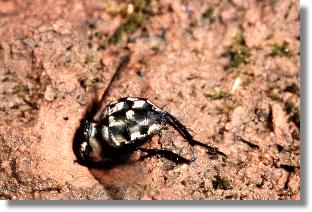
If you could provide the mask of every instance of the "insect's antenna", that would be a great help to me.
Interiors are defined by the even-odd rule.
[[[167,107],[168,104],[164,104],[166,105],[161,106],[161,110],[162,110]]]
[[[128,54],[122,57],[121,61],[116,70],[114,74],[109,83],[109,84],[103,93],[103,94],[98,104],[101,105],[103,105],[102,104],[109,93],[110,91],[110,87],[112,86],[113,82],[117,80],[120,76],[125,67],[127,66],[130,60],[131,53],[128,53]]]
[[[222,152],[221,152],[216,148],[200,142],[196,140],[194,140],[193,136],[189,133],[186,127],[176,118],[172,115],[167,112],[166,111],[166,116],[165,114],[166,119],[171,126],[176,130],[177,130],[182,137],[192,146],[197,145],[204,147],[208,150],[209,153],[214,154],[219,154],[225,156],[227,156]]]
[[[120,78],[121,74],[123,71],[127,66],[130,60],[131,53],[129,52],[124,56],[122,57],[121,61],[116,70],[107,87],[104,91],[101,97],[101,98],[96,105],[97,111],[102,111],[105,107],[104,103],[108,95],[109,95],[110,89],[113,83]],[[99,117],[100,113],[98,113],[94,115],[94,120],[97,120]]]

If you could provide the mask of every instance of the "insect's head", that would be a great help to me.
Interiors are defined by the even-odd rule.
[[[96,124],[88,121],[86,119],[81,125],[76,134],[73,149],[74,147],[74,151],[77,158],[77,162],[83,165],[88,165],[93,162],[95,158],[94,157],[95,153],[99,153],[100,150],[99,143],[95,137],[96,135]]]

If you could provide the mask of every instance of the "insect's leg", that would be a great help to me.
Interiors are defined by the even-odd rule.
[[[186,127],[177,119],[173,116],[167,112],[166,112],[165,116],[164,116],[168,124],[170,124],[174,129],[178,131],[181,136],[192,146],[197,145],[204,147],[208,150],[208,153],[213,154],[217,154],[221,155],[226,156],[223,152],[219,151],[218,148],[209,146],[209,145],[202,143],[198,141],[194,140],[193,136],[189,133]]]
[[[192,161],[185,158],[179,155],[168,150],[154,149],[148,149],[140,147],[137,149],[141,151],[146,153],[148,154],[142,157],[141,156],[141,160],[144,160],[146,158],[158,155],[159,156],[164,157],[178,164],[190,164]]]

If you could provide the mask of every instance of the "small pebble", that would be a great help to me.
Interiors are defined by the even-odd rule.
[[[44,94],[44,97],[46,100],[51,102],[52,101],[56,98],[57,94],[56,95],[55,89],[53,89],[51,85],[48,85],[46,88],[46,90]]]
[[[17,109],[18,107],[17,103],[15,102],[10,102],[9,104],[9,108],[12,109]]]

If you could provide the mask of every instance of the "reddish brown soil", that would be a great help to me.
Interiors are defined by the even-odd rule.
[[[144,23],[131,32],[125,32],[118,42],[103,46],[118,26],[126,22],[130,3],[118,1],[44,1],[0,0],[0,199],[201,199],[219,200],[224,199],[300,199],[300,92],[300,40],[299,1],[284,0],[274,1],[239,0],[225,1],[210,0],[192,1],[154,0]],[[168,149],[188,158],[197,157],[190,165],[178,165],[164,158],[153,157],[137,162],[117,166],[109,170],[89,169],[76,163],[72,147],[74,135],[95,95],[98,99],[108,87],[123,56],[130,52],[130,62],[112,82],[104,104],[121,97],[130,96],[146,97],[174,115],[191,130],[197,140],[219,148],[228,157],[209,155],[203,147],[190,147],[171,127],[163,132],[161,138],[155,136],[149,145]]]

